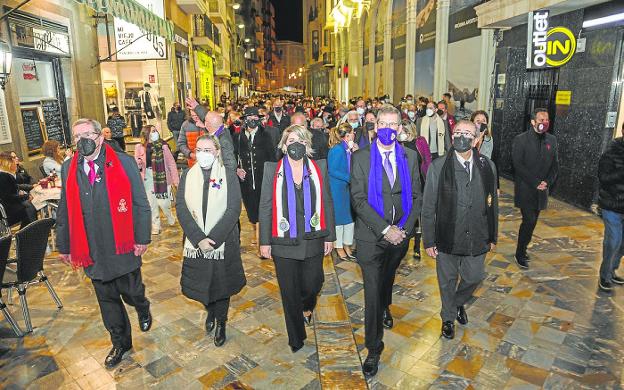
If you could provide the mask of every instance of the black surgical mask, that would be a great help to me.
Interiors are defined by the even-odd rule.
[[[97,147],[95,142],[93,139],[87,138],[80,138],[80,139],[77,143],[77,149],[80,154],[84,157],[87,157],[92,155],[95,151]]]
[[[366,122],[365,125],[367,131],[373,131],[375,127],[375,123],[371,122]]]
[[[437,112],[438,116],[443,116],[444,112],[442,109],[438,109]]]
[[[239,120],[234,120],[233,123],[235,126],[239,126],[241,125],[241,121]]]
[[[282,111],[282,107],[274,107],[274,111],[277,113],[281,113]]]
[[[460,153],[462,153],[466,152],[472,148],[472,144],[473,140],[472,138],[469,138],[463,135],[457,137],[453,137],[453,146],[456,151]]]
[[[260,123],[261,122],[257,119],[249,119],[251,120],[246,120],[246,124],[247,128],[253,129],[258,127]]]
[[[287,153],[289,157],[296,161],[300,160],[305,156],[306,152],[306,147],[305,145],[298,142],[295,142],[287,146]]]

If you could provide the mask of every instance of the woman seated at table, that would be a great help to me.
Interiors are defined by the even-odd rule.
[[[304,323],[310,324],[318,295],[324,282],[323,257],[331,252],[336,238],[335,234],[334,213],[325,160],[315,161],[309,158],[313,154],[311,134],[304,126],[292,125],[285,129],[278,147],[285,155],[279,162],[265,162],[260,205],[260,248],[262,256],[273,259],[281,295],[290,348],[293,353],[301,349],[307,336]]]
[[[32,183],[34,179],[30,175],[22,165],[20,159],[14,150],[10,152],[12,158],[16,165],[16,181],[19,189],[29,193],[33,187]]]
[[[19,190],[15,176],[17,167],[14,160],[9,152],[2,152],[0,155],[0,202],[4,208],[7,215],[8,225],[11,226],[19,222],[21,223],[21,228],[36,220],[36,210],[30,201],[30,196],[25,191]]]
[[[176,201],[176,208],[179,222],[186,236],[184,245],[181,281],[182,293],[187,297],[203,304],[208,312],[205,327],[209,334],[215,327],[214,344],[218,347],[222,346],[226,339],[225,326],[227,319],[230,297],[238,293],[247,284],[241,260],[238,221],[241,210],[241,194],[238,178],[234,170],[226,170],[221,159],[221,148],[218,139],[210,134],[198,137],[195,150],[197,163],[182,174]]]
[[[63,154],[59,142],[55,140],[48,140],[43,144],[42,149],[42,153],[45,157],[42,166],[45,173],[48,176],[53,173],[56,173],[56,175],[60,176],[61,170],[61,166],[64,160],[66,160],[71,157],[71,149],[67,149]]]

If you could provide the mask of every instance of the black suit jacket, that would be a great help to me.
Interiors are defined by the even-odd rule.
[[[368,203],[368,191],[370,168],[370,146],[354,152],[352,160],[351,187],[352,207],[356,214],[355,227],[355,239],[370,242],[383,242],[383,230],[390,225],[396,224],[403,217],[403,208],[401,200],[401,186],[398,169],[394,187],[391,188],[385,172],[382,171],[382,191],[384,200],[385,218],[381,217]],[[417,219],[420,215],[422,203],[422,195],[417,154],[409,149],[403,148],[408,160],[408,168],[411,175],[412,196],[413,204],[412,209],[403,228],[406,232],[411,233]],[[395,211],[394,221],[392,217],[392,209],[394,205]]]
[[[279,129],[280,135],[281,135],[286,128],[291,124],[290,116],[287,114],[285,110],[282,111],[282,115],[279,122],[274,112],[271,112],[269,116],[269,122],[272,127],[275,127]]]
[[[18,185],[15,177],[9,173],[0,171],[0,202],[4,208],[10,224],[18,222],[22,217],[25,207],[23,202],[29,200],[29,194],[20,195]]]
[[[515,189],[514,202],[516,207],[537,210],[543,210],[547,208],[548,194],[550,189],[557,179],[559,169],[557,140],[554,136],[548,133],[541,135],[536,133],[533,129],[529,130],[516,136],[512,145],[512,158],[514,170],[514,185]],[[541,181],[545,181],[549,185],[546,191],[536,190]]]
[[[328,135],[321,130],[315,129],[309,129],[312,135],[312,148],[314,149],[313,158],[315,160],[326,160],[328,155],[329,148],[328,141],[329,143]]]

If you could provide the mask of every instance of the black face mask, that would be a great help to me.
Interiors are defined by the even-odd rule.
[[[241,125],[241,121],[240,120],[237,120],[233,121],[233,123],[235,126],[239,126]]]
[[[77,149],[80,154],[84,157],[87,157],[92,155],[95,151],[97,146],[96,145],[95,141],[89,138],[80,138],[80,139],[77,143]]]
[[[472,143],[473,139],[462,135],[458,137],[453,137],[453,146],[456,151],[460,153],[462,153],[466,152],[472,148]]]
[[[417,117],[423,117],[427,114],[426,113],[425,109],[418,109],[417,112]]]
[[[295,142],[287,146],[287,153],[289,157],[296,161],[300,160],[305,156],[306,152],[306,146],[298,142]]]
[[[179,111],[177,112],[181,111],[181,107],[176,107],[176,111]]]
[[[246,124],[247,128],[253,129],[258,127],[260,123],[261,122],[257,119],[249,119],[251,120],[246,120]]]
[[[444,113],[445,112],[441,109],[438,109],[437,112],[438,116],[442,116]]]
[[[367,131],[373,131],[375,127],[375,123],[371,122],[365,122],[365,126]]]
[[[274,107],[274,111],[277,113],[281,113],[282,111],[282,107]]]

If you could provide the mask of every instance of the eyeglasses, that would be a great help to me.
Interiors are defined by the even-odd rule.
[[[82,138],[84,138],[95,139],[101,135],[100,133],[97,133],[93,131],[83,133],[74,135],[73,138],[74,141],[78,141]]]
[[[195,152],[207,152],[212,154],[216,154],[217,150],[216,149],[200,148],[196,148]]]
[[[401,123],[393,122],[378,121],[378,126],[382,128],[395,128],[399,126],[400,124]]]
[[[465,136],[465,137],[469,138],[473,138],[475,137],[473,133],[468,131],[464,132],[465,131],[455,131],[457,132],[453,132],[453,137]]]

